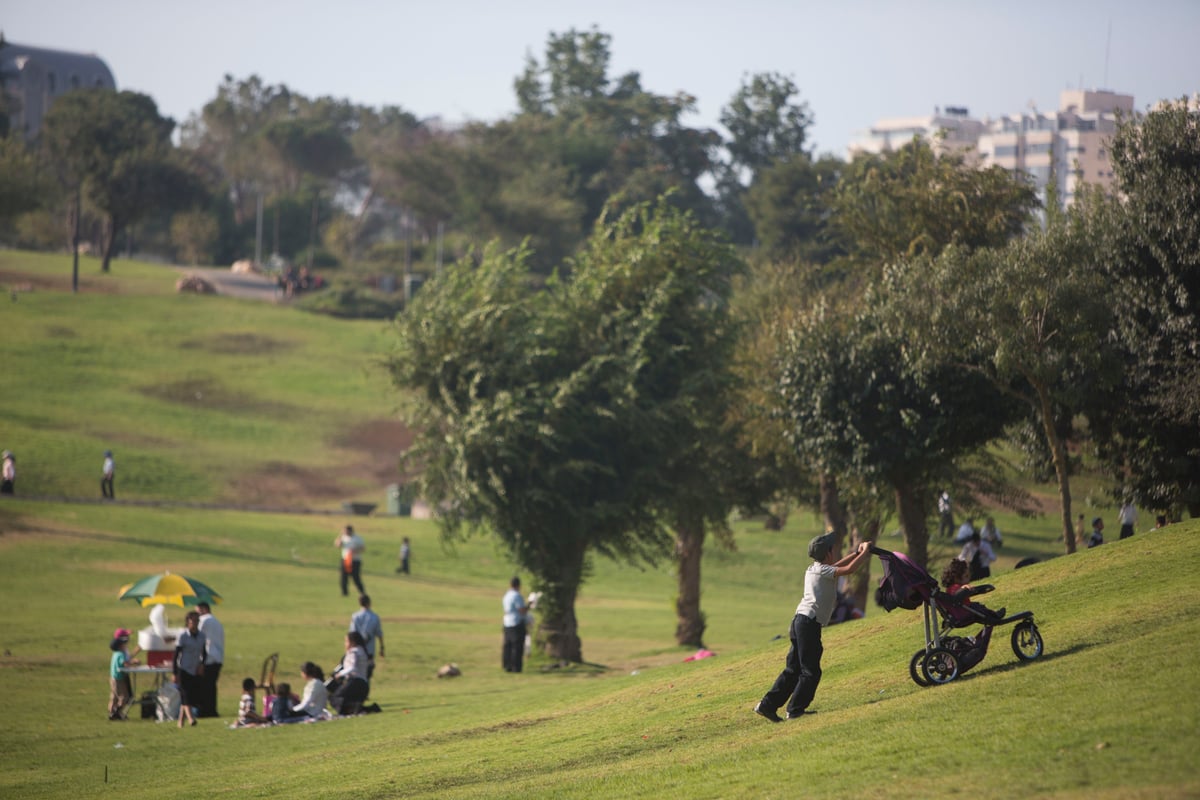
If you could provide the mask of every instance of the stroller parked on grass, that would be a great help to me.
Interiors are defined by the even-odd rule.
[[[924,610],[925,646],[911,657],[909,666],[910,676],[920,686],[948,683],[980,662],[985,657],[994,626],[1015,623],[1011,638],[1012,648],[1018,659],[1024,662],[1038,658],[1043,653],[1043,641],[1036,625],[1032,611],[1023,611],[1009,616],[993,617],[968,601],[970,597],[993,591],[993,585],[980,585],[966,592],[952,595],[942,590],[934,578],[903,554],[872,547],[871,551],[883,562],[884,574],[876,593],[876,602],[889,612],[896,608],[914,610],[920,606]],[[983,624],[982,630],[974,636],[948,635],[951,630],[968,627],[974,624]]]

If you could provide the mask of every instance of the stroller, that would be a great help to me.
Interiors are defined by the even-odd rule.
[[[888,551],[872,546],[871,551],[883,562],[884,574],[876,593],[876,602],[889,612],[896,608],[914,610],[920,606],[924,610],[925,646],[911,657],[909,667],[910,677],[920,686],[938,685],[950,682],[983,660],[986,654],[994,626],[1015,623],[1011,637],[1012,648],[1018,659],[1029,662],[1043,654],[1043,642],[1031,610],[999,618],[988,614],[969,601],[970,597],[993,591],[993,585],[983,585],[952,595],[942,590],[935,579],[903,554]],[[982,631],[973,636],[950,634],[952,630],[964,628],[976,624],[983,625]]]

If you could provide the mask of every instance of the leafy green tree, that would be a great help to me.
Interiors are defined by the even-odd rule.
[[[35,210],[48,196],[48,188],[40,178],[35,157],[31,150],[19,138],[0,136],[0,220],[6,220],[25,212]]]
[[[728,276],[729,264],[686,216],[661,203],[652,212],[641,206],[598,228],[567,281],[554,279],[541,291],[532,286],[527,251],[487,249],[476,266],[460,262],[429,283],[398,322],[398,344],[388,364],[396,386],[413,394],[408,416],[419,434],[405,459],[419,471],[421,493],[440,508],[447,536],[487,524],[544,594],[538,637],[553,658],[583,660],[574,603],[594,553],[636,564],[653,564],[668,554],[671,540],[662,518],[672,482],[669,470],[683,438],[696,433],[688,418],[709,383],[692,372],[705,356],[695,350],[709,334],[693,326],[705,319],[699,311]]]
[[[770,258],[796,258],[816,264],[827,264],[845,252],[833,230],[832,203],[844,162],[829,155],[814,161],[806,155],[799,155],[790,159],[778,161],[760,170],[753,185],[747,190],[744,201],[758,239]]]
[[[107,272],[118,236],[126,227],[150,213],[182,206],[195,201],[197,184],[192,175],[174,158],[170,136],[175,123],[160,116],[152,98],[138,93],[88,89],[69,92],[56,100],[44,119],[43,139],[50,154],[64,169],[69,183],[85,196],[105,217],[102,241],[102,270]]]
[[[981,376],[944,362],[916,363],[906,357],[904,338],[891,333],[870,312],[854,313],[818,304],[791,327],[779,355],[777,386],[788,415],[790,442],[824,475],[850,474],[870,485],[885,487],[892,493],[910,557],[919,565],[927,562],[929,487],[950,476],[957,461],[997,437],[1015,416],[1013,404]]]
[[[784,238],[780,224],[796,207],[810,209],[823,193],[808,192],[813,187],[798,174],[813,168],[813,159],[806,146],[813,116],[806,102],[798,101],[799,91],[792,78],[776,73],[758,73],[744,77],[741,86],[721,112],[720,121],[729,133],[724,145],[728,158],[716,171],[716,188],[723,220],[731,236],[739,243],[764,242],[775,257],[789,248],[782,238],[798,239],[807,235],[807,230],[794,231]],[[767,174],[779,170],[773,187],[758,190],[758,198],[747,198],[747,190],[758,186]]]
[[[749,173],[751,181],[764,169],[806,154],[808,131],[815,120],[807,103],[795,101],[800,91],[792,79],[778,73],[758,73],[744,78],[743,83],[720,115],[720,122],[729,132],[730,138],[725,144],[732,168]]]
[[[1200,124],[1194,107],[1183,99],[1122,121],[1109,147],[1118,191],[1113,197],[1094,196],[1087,198],[1089,238],[1100,243],[1096,257],[1110,279],[1111,297],[1127,361],[1123,385],[1089,414],[1098,435],[1101,454],[1110,465],[1123,494],[1135,494],[1141,503],[1175,513],[1182,506],[1194,516],[1200,515],[1200,365],[1200,179]]]
[[[835,197],[835,222],[850,256],[858,264],[866,266],[868,275],[878,275],[880,266],[902,258],[938,253],[952,243],[971,248],[1002,246],[1009,240],[1024,233],[1038,202],[1031,184],[999,167],[980,169],[965,164],[960,153],[936,154],[927,142],[916,139],[893,153],[857,156],[845,169]]]
[[[888,279],[900,300],[892,306],[910,321],[910,345],[924,357],[941,361],[950,358],[988,378],[997,390],[1024,401],[1039,422],[1053,459],[1060,495],[1062,529],[1068,553],[1076,550],[1071,515],[1070,475],[1066,447],[1057,425],[1061,412],[1068,414],[1086,409],[1090,392],[1104,392],[1121,381],[1121,361],[1114,345],[1111,289],[1097,265],[1094,248],[1083,227],[1052,213],[1047,229],[1035,231],[1001,249],[985,248],[972,253],[953,246],[931,261],[915,260],[895,267]]]

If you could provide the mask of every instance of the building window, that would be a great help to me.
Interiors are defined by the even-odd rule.
[[[57,89],[56,86],[56,73],[52,71],[47,73],[47,86],[48,94],[52,95],[56,94]]]
[[[1018,149],[1016,145],[1004,145],[995,147],[995,157],[1014,157],[1017,155]]]
[[[73,72],[70,77],[70,85],[72,89],[77,89],[81,86],[79,75]]]

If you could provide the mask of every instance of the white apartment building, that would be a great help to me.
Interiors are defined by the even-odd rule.
[[[979,166],[999,166],[1011,171],[1020,171],[1032,177],[1040,199],[1044,202],[1051,175],[1055,177],[1060,203],[1069,206],[1083,183],[1111,186],[1113,174],[1107,155],[1107,140],[1116,130],[1116,112],[1128,114],[1133,112],[1133,97],[1106,90],[1066,90],[1061,93],[1058,112],[1042,113],[1035,110],[980,121],[971,118],[965,108],[949,107],[930,116],[881,120],[853,141],[848,148],[851,158],[860,153],[879,153],[894,150],[918,136],[932,143],[941,151],[952,149],[968,152]]]
[[[972,152],[976,150],[978,139],[984,128],[984,122],[971,118],[966,107],[947,106],[944,110],[937,107],[932,115],[879,120],[867,131],[856,137],[850,144],[848,150],[851,158],[861,153],[877,154],[896,150],[911,141],[915,136],[927,141],[939,152],[954,150]]]

